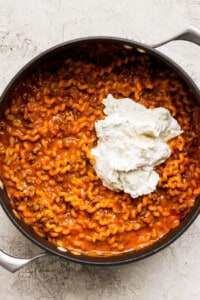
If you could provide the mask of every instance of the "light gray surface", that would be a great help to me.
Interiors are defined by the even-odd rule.
[[[37,0],[0,0],[0,87],[1,91],[20,67],[37,54],[51,46],[61,42],[79,37],[97,35],[110,35],[124,37],[129,37],[141,42],[153,44],[178,33],[189,25],[193,25],[200,29],[200,0],[194,0],[111,0],[72,0]],[[200,299],[200,252],[200,218],[198,218],[185,234],[169,247],[161,252],[143,261],[128,265],[115,267],[89,267],[67,262],[52,256],[42,258],[14,274],[8,272],[0,268],[0,299],[5,300],[65,299],[72,300],[123,299],[152,300],[156,299],[167,300],[186,299],[195,300]],[[0,209],[0,247],[11,254],[26,258],[41,251],[18,232],[5,215]],[[160,49],[181,65],[192,77],[200,87],[200,47],[184,42],[175,42]]]

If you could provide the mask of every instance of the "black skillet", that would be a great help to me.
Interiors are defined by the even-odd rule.
[[[122,255],[104,258],[97,257],[91,257],[83,255],[74,255],[69,252],[65,252],[57,248],[44,239],[35,234],[32,229],[16,218],[13,213],[8,200],[8,197],[4,189],[0,187],[0,202],[4,210],[9,218],[20,231],[35,244],[46,251],[32,258],[24,259],[13,257],[0,250],[0,265],[11,272],[15,272],[16,271],[28,263],[40,257],[50,253],[71,261],[92,265],[99,265],[103,266],[124,264],[140,260],[156,253],[170,244],[186,231],[186,230],[193,222],[200,212],[200,197],[197,198],[194,206],[178,227],[170,231],[169,233],[152,245],[144,249],[127,253]],[[59,55],[73,47],[78,47],[84,44],[99,43],[108,43],[122,45],[138,49],[138,51],[145,52],[161,61],[176,72],[187,85],[200,105],[200,92],[198,88],[192,80],[180,66],[159,51],[154,48],[156,48],[174,40],[185,40],[200,45],[200,31],[190,26],[188,29],[179,35],[168,40],[153,47],[147,46],[143,44],[126,39],[111,37],[89,37],[70,41],[56,46],[42,53],[33,59],[20,70],[9,83],[3,93],[0,100],[0,118],[5,102],[7,101],[13,90],[19,83],[24,78],[34,69],[46,60],[56,55]]]

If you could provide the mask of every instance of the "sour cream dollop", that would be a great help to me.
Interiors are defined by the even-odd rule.
[[[183,132],[178,123],[171,115],[169,110],[161,107],[152,109],[148,109],[128,98],[116,99],[110,94],[103,100],[105,117],[105,119],[95,122],[95,127],[98,140],[97,147],[90,150],[95,159],[94,167],[98,176],[102,179],[103,185],[112,190],[117,191],[123,191],[131,195],[132,198],[151,193],[155,190],[159,179],[159,174],[153,169],[158,165],[164,162],[170,155],[171,151],[166,142],[171,139],[179,135]]]

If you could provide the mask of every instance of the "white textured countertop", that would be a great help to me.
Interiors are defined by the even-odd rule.
[[[86,0],[14,0],[0,0],[0,91],[2,91],[15,73],[27,62],[33,57],[42,51],[58,43],[79,37],[98,35],[110,35],[122,37],[130,37],[137,41],[152,44],[159,42],[176,34],[190,25],[196,26],[200,30],[200,0]],[[5,300],[37,300],[41,299],[96,300],[102,299],[117,300],[147,300],[200,300],[200,218],[198,218],[183,236],[166,249],[155,255],[142,261],[123,266],[111,267],[90,267],[68,262],[53,256],[45,257],[28,265],[16,273],[12,274],[0,267],[0,299]],[[41,250],[24,237],[11,223],[0,207],[0,248],[13,255],[21,257],[28,257],[40,252]],[[200,47],[186,42],[174,42],[159,49],[177,61],[189,74],[200,87]]]

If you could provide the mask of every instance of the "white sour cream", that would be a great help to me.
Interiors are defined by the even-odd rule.
[[[105,106],[104,113],[107,115],[104,120],[96,121],[95,126],[96,132],[98,139],[97,147],[90,150],[95,159],[95,163],[94,167],[98,176],[102,179],[103,185],[112,190],[117,191],[123,191],[130,194],[132,198],[151,193],[155,190],[159,180],[159,176],[154,169],[154,167],[164,162],[170,155],[171,151],[166,142],[182,133],[180,126],[167,109],[161,107],[152,109],[148,109],[128,98],[116,99],[111,95],[102,101]]]

